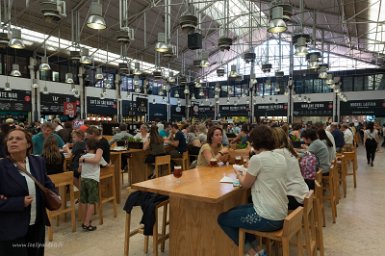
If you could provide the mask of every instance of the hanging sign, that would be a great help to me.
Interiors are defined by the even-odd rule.
[[[382,100],[354,100],[346,102],[340,102],[340,114],[341,116],[348,115],[374,115],[378,117],[385,117],[385,99],[380,99]]]
[[[113,116],[117,114],[117,103],[116,99],[110,99],[104,98],[106,99],[102,99],[95,97],[87,97],[87,113],[90,114],[96,114],[102,116]]]
[[[149,113],[149,117],[151,121],[167,121],[167,105],[165,104],[150,104]]]
[[[122,103],[122,116],[126,116],[124,117],[131,116],[144,116],[148,111],[147,107],[148,103],[148,99],[146,98],[137,97],[135,101],[131,102],[133,101],[123,100]]]
[[[19,90],[5,91],[4,89],[0,89],[0,111],[17,111],[30,112],[32,108],[31,101],[31,92],[29,91]]]
[[[219,106],[219,112],[222,117],[229,116],[248,116],[249,114],[249,105],[223,105]]]
[[[295,102],[294,105],[294,110],[293,112],[294,116],[332,116],[333,114],[333,102],[331,101],[325,101],[323,102],[314,102],[310,103],[300,102]]]
[[[40,93],[40,108],[42,113],[54,113],[59,114],[64,112],[64,103],[67,102],[71,102],[75,103],[77,102],[77,98],[76,97],[72,95],[60,94],[51,93],[47,94]]]
[[[184,106],[172,105],[171,108],[171,120],[174,121],[181,121],[185,116],[185,108]]]
[[[254,106],[254,113],[256,117],[259,116],[287,116],[288,106],[288,104],[286,103],[280,103],[276,104],[258,104]]]

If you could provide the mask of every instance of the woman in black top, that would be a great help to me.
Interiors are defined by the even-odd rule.
[[[49,175],[54,174],[61,173],[64,171],[63,167],[64,161],[64,157],[63,153],[61,153],[58,146],[57,145],[56,139],[57,138],[52,135],[51,135],[46,138],[43,148],[43,151],[41,156],[45,159],[46,165],[47,174]]]

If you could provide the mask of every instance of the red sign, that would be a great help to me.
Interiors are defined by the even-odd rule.
[[[64,102],[64,115],[67,115],[71,117],[75,116],[76,108],[76,102]]]

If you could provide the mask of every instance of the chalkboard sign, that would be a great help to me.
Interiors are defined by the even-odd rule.
[[[148,99],[146,98],[142,98],[138,97],[137,96],[136,101],[132,102],[133,101],[123,100],[122,103],[122,116],[126,117],[129,116],[144,116],[148,111],[147,107],[148,103]]]
[[[2,90],[0,90],[0,111],[13,111],[30,112],[32,108],[31,103],[31,93],[30,91],[18,90],[6,91]]]
[[[165,104],[150,104],[149,113],[149,117],[150,121],[167,121],[167,105]]]
[[[87,97],[87,113],[90,114],[96,114],[102,116],[111,116],[111,117],[117,114],[117,104],[116,99],[102,99],[95,97]]]
[[[186,115],[185,106],[172,105],[171,108],[171,120],[175,121],[181,121]]]
[[[214,119],[215,115],[215,110],[213,106],[205,106],[195,105],[190,108],[192,108],[190,114],[191,112],[191,116],[201,119]]]
[[[385,117],[385,100],[381,99],[383,100],[357,100],[345,102],[340,102],[340,113],[342,116],[347,115],[374,115],[377,117]]]
[[[42,113],[48,113],[63,114],[64,110],[64,102],[79,102],[79,101],[75,96],[71,95],[61,94],[57,94],[53,93],[47,94],[40,93],[40,108]],[[81,104],[77,104],[78,106]]]
[[[249,116],[249,105],[221,105],[223,106],[219,106],[219,112],[221,116],[221,117],[238,116]]]
[[[288,106],[288,104],[286,103],[280,103],[276,104],[258,104],[254,106],[254,113],[256,117],[259,116],[287,116]]]
[[[294,110],[293,112],[294,116],[332,116],[333,114],[333,102],[331,101],[327,101],[323,102],[319,102],[305,103],[298,102],[294,103]]]

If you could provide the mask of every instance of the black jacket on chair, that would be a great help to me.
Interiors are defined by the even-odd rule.
[[[155,209],[156,205],[163,201],[168,200],[168,196],[161,195],[149,192],[136,191],[130,194],[127,199],[123,209],[128,213],[131,213],[132,208],[135,206],[141,206],[143,213],[142,219],[139,223],[144,224],[144,235],[148,236],[153,234],[153,226],[155,222]]]
[[[3,200],[0,199],[0,241],[8,241],[24,237],[27,233],[30,220],[30,207],[24,207],[24,197],[28,195],[28,187],[25,179],[11,161],[9,158],[0,159],[0,195],[4,195],[7,199]],[[46,174],[45,162],[40,156],[28,156],[30,171],[35,178],[48,188],[56,192],[55,186]],[[45,207],[44,196],[38,187],[35,184],[36,192],[36,224],[46,225],[49,226],[49,221]]]

